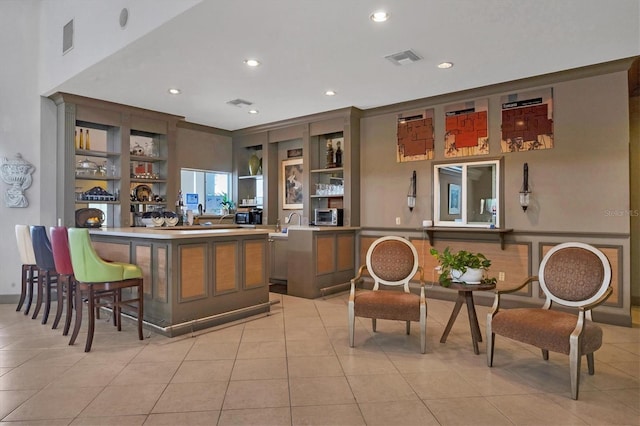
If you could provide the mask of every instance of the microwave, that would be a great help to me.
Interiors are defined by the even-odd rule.
[[[249,211],[239,212],[235,213],[235,224],[262,224],[262,210],[258,209],[253,209]]]
[[[314,222],[316,226],[343,226],[344,218],[344,210],[340,208],[320,208],[315,210],[315,218]]]

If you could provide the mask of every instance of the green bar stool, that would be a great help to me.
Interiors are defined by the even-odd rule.
[[[80,330],[82,319],[82,303],[83,295],[88,301],[88,333],[84,351],[88,353],[91,349],[95,328],[96,310],[104,306],[112,309],[115,324],[121,332],[121,313],[123,307],[134,311],[137,316],[138,334],[139,339],[143,341],[143,277],[142,270],[136,265],[117,262],[107,262],[100,258],[92,245],[88,228],[68,228],[68,234],[72,265],[76,281],[76,315],[74,328],[69,345],[74,344]],[[122,289],[131,289],[131,295],[127,299],[123,299]],[[109,292],[113,292],[113,297],[104,298]]]

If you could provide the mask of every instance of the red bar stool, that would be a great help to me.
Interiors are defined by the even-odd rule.
[[[62,335],[67,336],[70,328],[72,314],[74,302],[75,286],[75,281],[70,252],[67,231],[66,227],[59,226],[55,226],[50,228],[51,243],[55,267],[59,277],[58,278],[63,290],[64,298],[66,301],[66,313],[65,322]],[[56,314],[56,320],[54,321],[53,328],[57,327],[60,318]],[[82,304],[75,308],[82,309]],[[59,308],[63,304],[59,301]]]
[[[73,332],[69,344],[74,345],[81,326],[82,316],[82,294],[86,295],[89,304],[88,311],[89,321],[85,352],[90,352],[95,328],[96,310],[103,306],[112,308],[117,331],[121,331],[121,312],[123,307],[134,310],[137,316],[138,334],[139,339],[143,340],[142,324],[143,320],[143,284],[142,271],[137,265],[117,262],[106,262],[98,256],[92,245],[88,229],[84,228],[69,228],[68,233],[70,253],[76,284],[76,318]],[[126,300],[122,298],[122,289],[130,289],[132,296]],[[104,293],[111,291],[116,295],[112,298],[104,299]]]
[[[25,299],[27,303],[24,314],[28,315],[32,303],[33,295],[33,286],[37,283],[38,277],[38,270],[37,266],[31,238],[30,230],[28,225],[15,225],[15,231],[19,255],[21,260],[22,266],[21,292],[16,311],[20,311],[24,305]]]

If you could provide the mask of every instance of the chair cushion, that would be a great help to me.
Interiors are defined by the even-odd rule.
[[[420,321],[420,297],[415,294],[389,290],[378,290],[376,291],[362,291],[357,293],[355,297],[354,308],[355,315],[360,317],[408,321]]]
[[[547,260],[544,270],[544,283],[547,289],[558,298],[569,301],[581,301],[593,297],[603,285],[605,271],[601,260],[596,254],[583,248],[575,247],[567,247],[552,254]]]
[[[367,266],[370,271],[376,276],[384,280],[392,282],[398,282],[407,279],[412,271],[416,260],[410,247],[406,242],[387,240],[375,246],[371,254],[370,262]]]
[[[570,349],[569,337],[577,325],[577,315],[559,311],[534,308],[501,309],[492,319],[492,333],[500,335],[550,351],[568,354]],[[581,344],[581,354],[594,353],[602,344],[602,329],[590,321],[586,321]]]
[[[117,262],[112,262],[110,263],[119,265],[123,267],[123,280],[126,280],[135,278],[139,278],[143,277],[141,268],[136,265],[132,264]]]

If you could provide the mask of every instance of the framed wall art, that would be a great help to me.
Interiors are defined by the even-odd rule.
[[[303,189],[303,162],[302,158],[282,160],[282,191],[283,209],[303,209],[303,198],[304,194]]]

